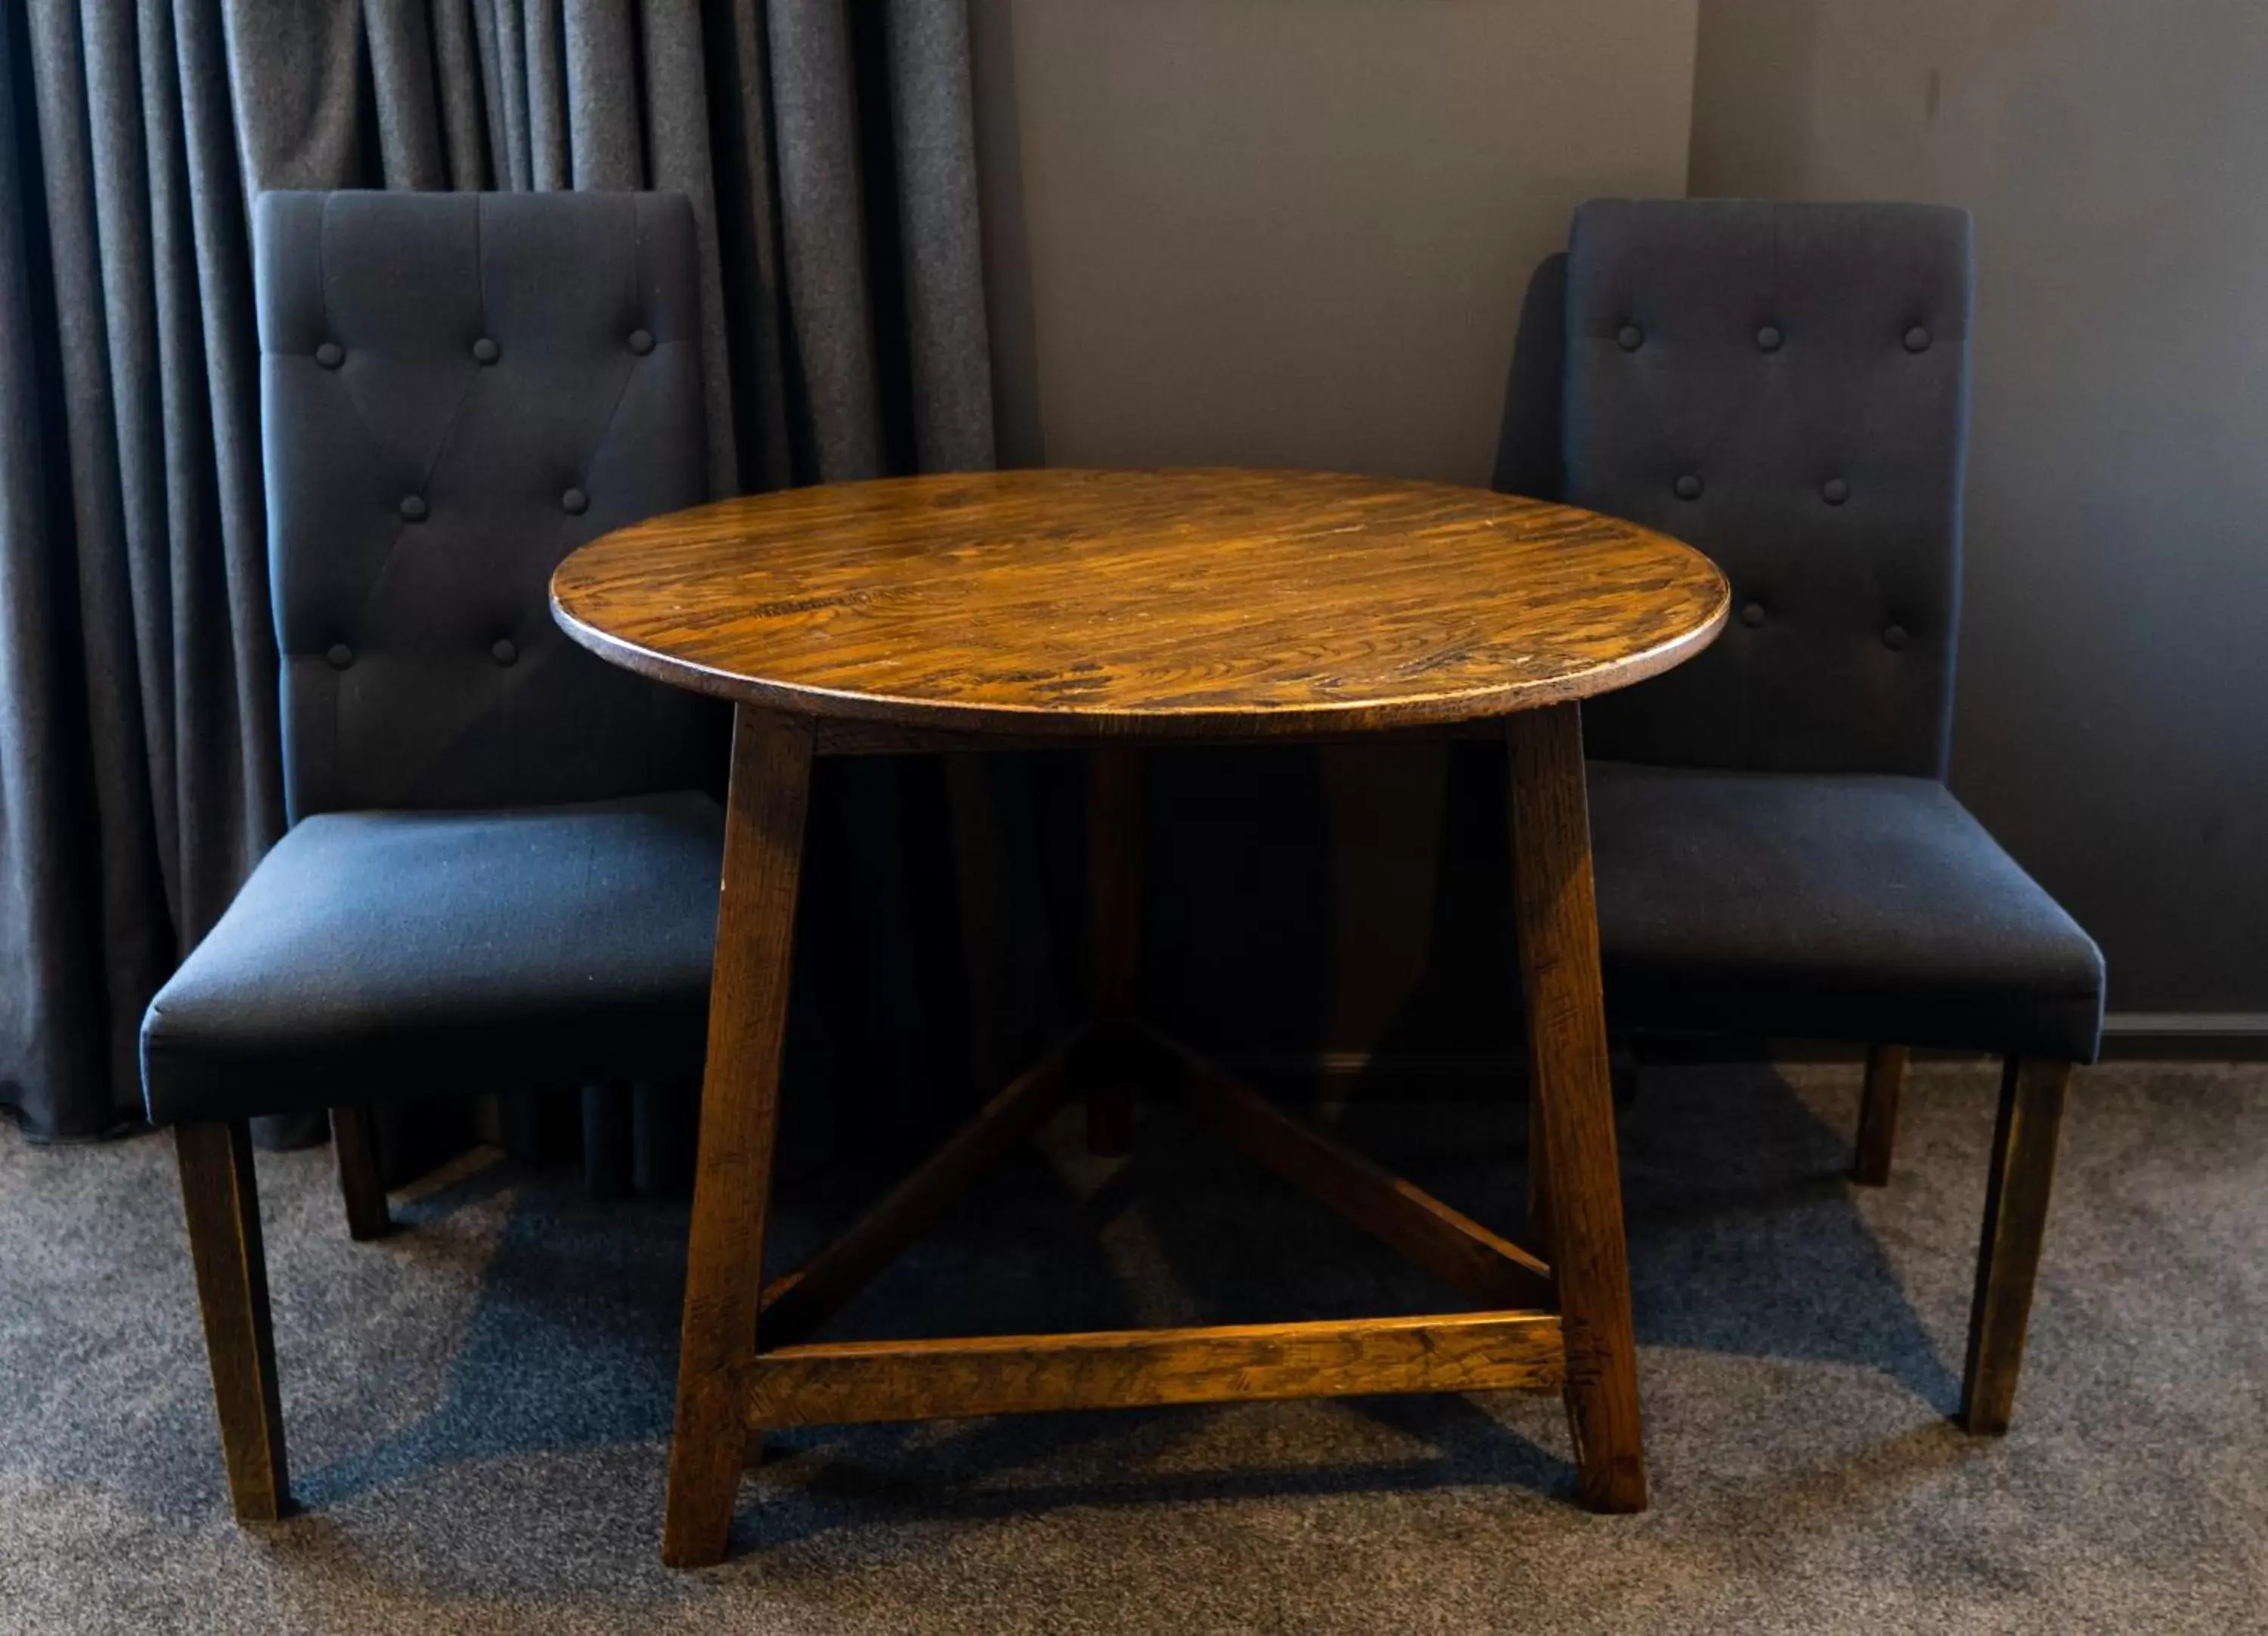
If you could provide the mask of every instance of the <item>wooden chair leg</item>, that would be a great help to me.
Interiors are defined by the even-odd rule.
[[[2072,1064],[2057,1058],[2010,1058],[2006,1062],[1992,1150],[1964,1378],[1961,1421],[1971,1433],[1998,1435],[2008,1428],[2024,1350]]]
[[[743,705],[736,712],[720,903],[713,971],[662,1558],[672,1566],[701,1566],[723,1559],[749,1443],[744,1375],[754,1363],[767,1215],[777,1133],[779,1066],[788,1011],[792,942],[807,806],[813,736],[809,722]]]
[[[182,1198],[227,1475],[235,1513],[243,1521],[276,1521],[288,1500],[288,1478],[271,1320],[248,1123],[241,1121],[181,1124],[174,1131]]]
[[[1901,1090],[1910,1053],[1904,1045],[1876,1044],[1868,1047],[1852,1179],[1858,1185],[1886,1186],[1889,1176]]]
[[[1579,706],[1570,704],[1523,712],[1508,718],[1515,925],[1529,1039],[1531,1107],[1540,1129],[1550,1259],[1561,1311],[1566,1356],[1565,1394],[1584,1502],[1596,1511],[1632,1512],[1646,1508],[1647,1490],[1603,1003]]]
[[[1115,1042],[1130,1034],[1134,1023],[1139,960],[1141,855],[1141,751],[1130,747],[1115,747],[1088,752],[1087,863],[1092,1002],[1096,1025],[1103,1038]],[[1093,1077],[1086,1090],[1086,1137],[1089,1152],[1101,1155],[1123,1154],[1130,1147],[1135,1098],[1135,1080],[1123,1059],[1112,1059]]]
[[[373,1114],[366,1105],[355,1104],[332,1108],[330,1118],[339,1179],[351,1240],[364,1242],[383,1237],[391,1228]]]

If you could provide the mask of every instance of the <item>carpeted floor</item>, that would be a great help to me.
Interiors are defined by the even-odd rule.
[[[1557,1401],[1518,1396],[1377,1399],[807,1432],[749,1475],[728,1565],[678,1575],[656,1561],[684,1224],[682,1206],[589,1202],[573,1175],[475,1161],[395,1203],[408,1230],[372,1247],[348,1242],[325,1150],[261,1157],[289,1442],[300,1515],[241,1530],[228,1517],[167,1139],[43,1150],[0,1128],[0,1630],[10,1632],[925,1632],[1329,1631],[2221,1632],[2268,1629],[2268,1069],[2125,1065],[2085,1072],[2077,1085],[2016,1429],[2004,1442],[1971,1441],[1951,1428],[1994,1086],[1986,1067],[1918,1068],[1892,1188],[1860,1194],[1842,1182],[1856,1070],[1690,1068],[1652,1075],[1623,1136],[1654,1508],[1621,1520],[1577,1511]],[[1123,1165],[1086,1159],[1065,1120],[843,1317],[840,1333],[943,1332],[1313,1315],[1453,1305],[1424,1280],[1160,1109]],[[1520,1108],[1356,1103],[1344,1118],[1365,1145],[1489,1220],[1517,1212]],[[794,1200],[781,1253],[806,1249],[856,1192],[849,1177]]]

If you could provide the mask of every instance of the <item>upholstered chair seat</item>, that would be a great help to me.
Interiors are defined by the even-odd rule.
[[[337,1103],[490,1090],[501,1085],[567,1087],[697,1074],[701,1062],[722,845],[722,810],[704,793],[680,793],[517,810],[329,814],[303,821],[272,850],[151,1006],[144,1035],[150,1116],[158,1123],[237,1118]]]
[[[2095,944],[1936,780],[1872,775],[1749,774],[1593,761],[1588,772],[1603,963],[1616,1013],[1658,1028],[1760,1037],[1895,1040],[1905,1044],[2085,1059],[2095,1055],[2101,1021],[2102,966]]]

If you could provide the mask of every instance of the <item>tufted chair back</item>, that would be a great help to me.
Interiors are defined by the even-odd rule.
[[[293,821],[324,810],[522,806],[606,799],[703,785],[711,777],[704,705],[682,693],[635,678],[567,642],[548,612],[548,578],[566,552],[600,533],[708,498],[694,226],[688,202],[675,195],[284,193],[260,197],[254,222],[272,596],[281,659],[287,800]]]
[[[1576,212],[1568,255],[1561,477],[1568,503],[1629,518],[1690,542],[1719,562],[1733,584],[1733,622],[1711,651],[1663,677],[1586,706],[1588,750],[1602,758],[1759,771],[1944,776],[1949,744],[1969,374],[1972,226],[1964,210],[1922,205],[1595,201]]]

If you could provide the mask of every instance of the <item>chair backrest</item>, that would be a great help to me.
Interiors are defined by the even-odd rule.
[[[1586,707],[1588,748],[1601,757],[1762,771],[1877,772],[1943,777],[1949,746],[1969,381],[1972,236],[1968,213],[1935,205],[1595,201],[1576,212],[1568,251],[1561,475],[1565,501],[1641,522],[1692,543],[1719,563],[1733,585],[1733,621],[1712,650],[1667,675]]]
[[[714,745],[701,701],[632,676],[570,644],[549,614],[548,578],[564,554],[600,533],[708,498],[695,232],[688,203],[678,195],[282,193],[257,201],[255,241],[272,597],[281,656],[286,789],[291,819],[339,808],[509,807],[617,797],[708,783]]]

